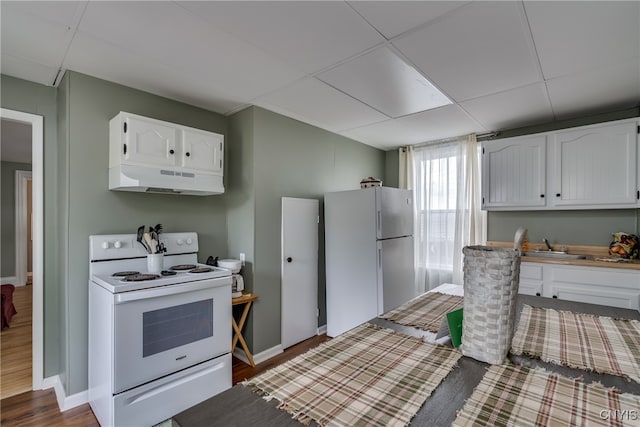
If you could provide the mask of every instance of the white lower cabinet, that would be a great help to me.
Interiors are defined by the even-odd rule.
[[[631,309],[640,311],[640,271],[595,267],[557,265],[553,264],[531,263],[521,263],[520,286],[520,293],[530,295],[540,295],[545,297]]]

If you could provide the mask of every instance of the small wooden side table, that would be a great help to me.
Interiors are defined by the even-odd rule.
[[[232,298],[232,306],[245,304],[242,314],[238,324],[232,314],[232,324],[234,331],[234,336],[232,342],[232,354],[235,349],[238,342],[239,341],[252,367],[255,367],[255,363],[246,343],[246,342],[242,335],[242,330],[253,302],[258,298],[258,295],[254,293],[250,293],[246,291],[241,291],[244,293],[240,297]]]

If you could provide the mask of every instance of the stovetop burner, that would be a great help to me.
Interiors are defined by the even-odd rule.
[[[153,280],[160,278],[160,276],[156,274],[135,274],[131,275],[128,275],[124,277],[123,281],[131,282],[135,282]]]
[[[176,271],[162,270],[161,273],[162,276],[173,276],[177,274]]]
[[[189,269],[189,273],[205,273],[213,271],[213,268],[207,267],[200,267],[198,268],[194,268],[190,270]]]
[[[139,274],[139,271],[124,271],[120,272],[117,272],[112,274],[113,277],[120,277],[134,275]]]
[[[191,270],[197,267],[196,266],[195,264],[179,264],[181,265],[177,265],[170,267],[170,270],[178,271]]]

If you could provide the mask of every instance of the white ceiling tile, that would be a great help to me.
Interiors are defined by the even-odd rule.
[[[1,50],[14,56],[56,68],[60,66],[65,52],[73,34],[73,30],[64,24],[22,12],[19,8],[11,8],[5,9],[3,4],[1,21],[2,27]]]
[[[330,1],[291,1],[275,2],[271,1],[207,2],[180,2],[181,6],[186,8],[216,27],[247,41],[310,74],[321,70],[335,63],[383,42],[384,38],[344,2]]]
[[[405,62],[390,49],[386,47],[381,47],[342,64],[328,71],[319,74],[318,78],[345,93],[380,111],[386,115],[394,118],[450,104],[450,100],[440,92],[416,70]]]
[[[260,50],[225,33],[216,30],[210,25],[171,2],[90,2],[78,32],[90,35],[157,64],[162,64],[189,78],[207,82],[215,88],[232,93],[239,102],[244,102],[284,86],[305,75],[282,62],[269,56]],[[167,89],[178,82],[166,81]],[[114,64],[113,67],[127,68],[121,64]],[[142,74],[136,78],[145,78]]]
[[[458,102],[538,82],[541,78],[528,27],[520,2],[472,2],[417,31],[393,41],[394,45],[399,48],[408,59],[418,66],[433,83]]]
[[[544,75],[546,79],[552,78],[567,74],[580,72],[597,66],[616,63],[633,57],[640,58],[640,2],[636,1],[568,1],[552,2],[526,1],[525,8]]]
[[[314,78],[305,78],[285,88],[254,100],[254,104],[262,107],[299,120],[313,123],[319,127],[336,132],[349,128],[360,126],[388,119],[388,117]]]
[[[0,73],[33,82],[49,86],[53,85],[56,76],[58,72],[58,67],[52,67],[15,57],[2,50],[0,62]]]
[[[361,15],[388,39],[392,38],[415,27],[435,19],[469,2],[467,1],[350,1],[349,4]]]
[[[451,105],[400,118],[341,132],[342,135],[367,144],[383,149],[390,149],[405,145],[409,145],[473,133],[485,132],[484,128],[471,119],[457,106]]]
[[[496,94],[486,96],[463,102],[459,105],[488,130],[493,131],[502,130],[552,121],[554,117],[544,83],[536,83],[536,84]]]
[[[192,77],[186,78],[182,72],[152,61],[148,58],[122,49],[78,32],[69,51],[66,61],[69,69],[110,81],[197,106],[221,113],[235,109],[241,104],[232,88],[226,90],[218,84],[213,85],[209,82]],[[128,64],[121,68],[120,64]]]
[[[581,73],[561,77],[547,81],[548,93],[557,119],[571,118],[586,114],[601,113],[631,107],[640,106],[640,62],[635,60],[625,62]]]

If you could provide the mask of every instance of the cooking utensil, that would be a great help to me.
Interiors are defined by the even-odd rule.
[[[150,233],[146,232],[143,235],[144,240],[147,244],[149,248],[148,251],[151,254],[156,253],[155,250],[155,246],[151,237]]]
[[[151,249],[150,247],[144,239],[144,232],[145,226],[143,225],[138,228],[137,233],[137,241],[144,247],[147,252],[147,253],[151,253]]]

